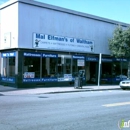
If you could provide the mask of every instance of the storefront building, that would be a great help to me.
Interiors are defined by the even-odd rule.
[[[120,58],[116,59],[110,56],[110,52],[108,46],[108,39],[112,37],[113,31],[119,22],[99,17],[78,12],[54,6],[49,5],[34,1],[28,0],[14,0],[8,2],[4,4],[0,7],[0,49],[1,53],[0,57],[1,67],[0,65],[1,79],[1,84],[5,84],[14,86],[19,87],[54,86],[58,86],[73,85],[74,80],[80,71],[83,71],[83,76],[84,84],[97,84],[98,75],[99,71],[99,54],[102,54],[101,65],[101,73],[100,84],[114,84],[118,83],[120,79],[120,75],[127,75],[127,59],[123,58],[123,59]],[[123,23],[119,24],[125,28],[130,25]]]

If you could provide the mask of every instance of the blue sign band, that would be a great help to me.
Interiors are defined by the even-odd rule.
[[[25,78],[24,77],[23,82],[57,82],[59,80],[56,78],[40,78],[42,79],[38,78]]]
[[[15,57],[16,56],[16,52],[10,52],[6,53],[1,53],[2,57]]]
[[[1,81],[4,82],[16,83],[15,82],[15,78],[13,77],[8,77],[10,78],[5,77],[1,77]]]
[[[23,56],[24,54],[24,56],[33,57],[41,57],[41,53],[36,53],[24,52]]]
[[[86,57],[86,61],[90,61],[97,62],[99,61],[99,58],[95,57]]]
[[[85,56],[77,55],[73,55],[72,58],[75,59],[85,59]]]
[[[43,52],[42,57],[49,58],[58,58],[58,54],[54,54],[44,53]]]

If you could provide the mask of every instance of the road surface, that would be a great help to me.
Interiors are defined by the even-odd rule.
[[[120,127],[122,122],[128,122],[130,119],[130,91],[116,90],[112,90],[110,91],[102,91],[80,92],[69,93],[49,94],[26,95],[4,95],[0,94],[0,130],[119,130],[118,123]],[[127,128],[122,128],[124,129],[129,129]]]

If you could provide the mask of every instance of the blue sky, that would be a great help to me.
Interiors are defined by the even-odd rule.
[[[38,1],[45,3],[62,7],[77,11],[94,15],[110,19],[126,23],[130,24],[130,0],[35,0]],[[9,0],[0,0],[0,4],[4,3],[5,2]]]

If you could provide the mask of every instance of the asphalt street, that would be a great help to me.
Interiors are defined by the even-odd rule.
[[[119,130],[118,125],[121,126],[122,119],[126,122],[130,120],[130,91],[116,90],[111,90],[107,91],[99,91],[67,93],[49,94],[19,95],[4,95],[0,94],[0,130]],[[130,129],[130,128],[122,128],[125,129]]]

